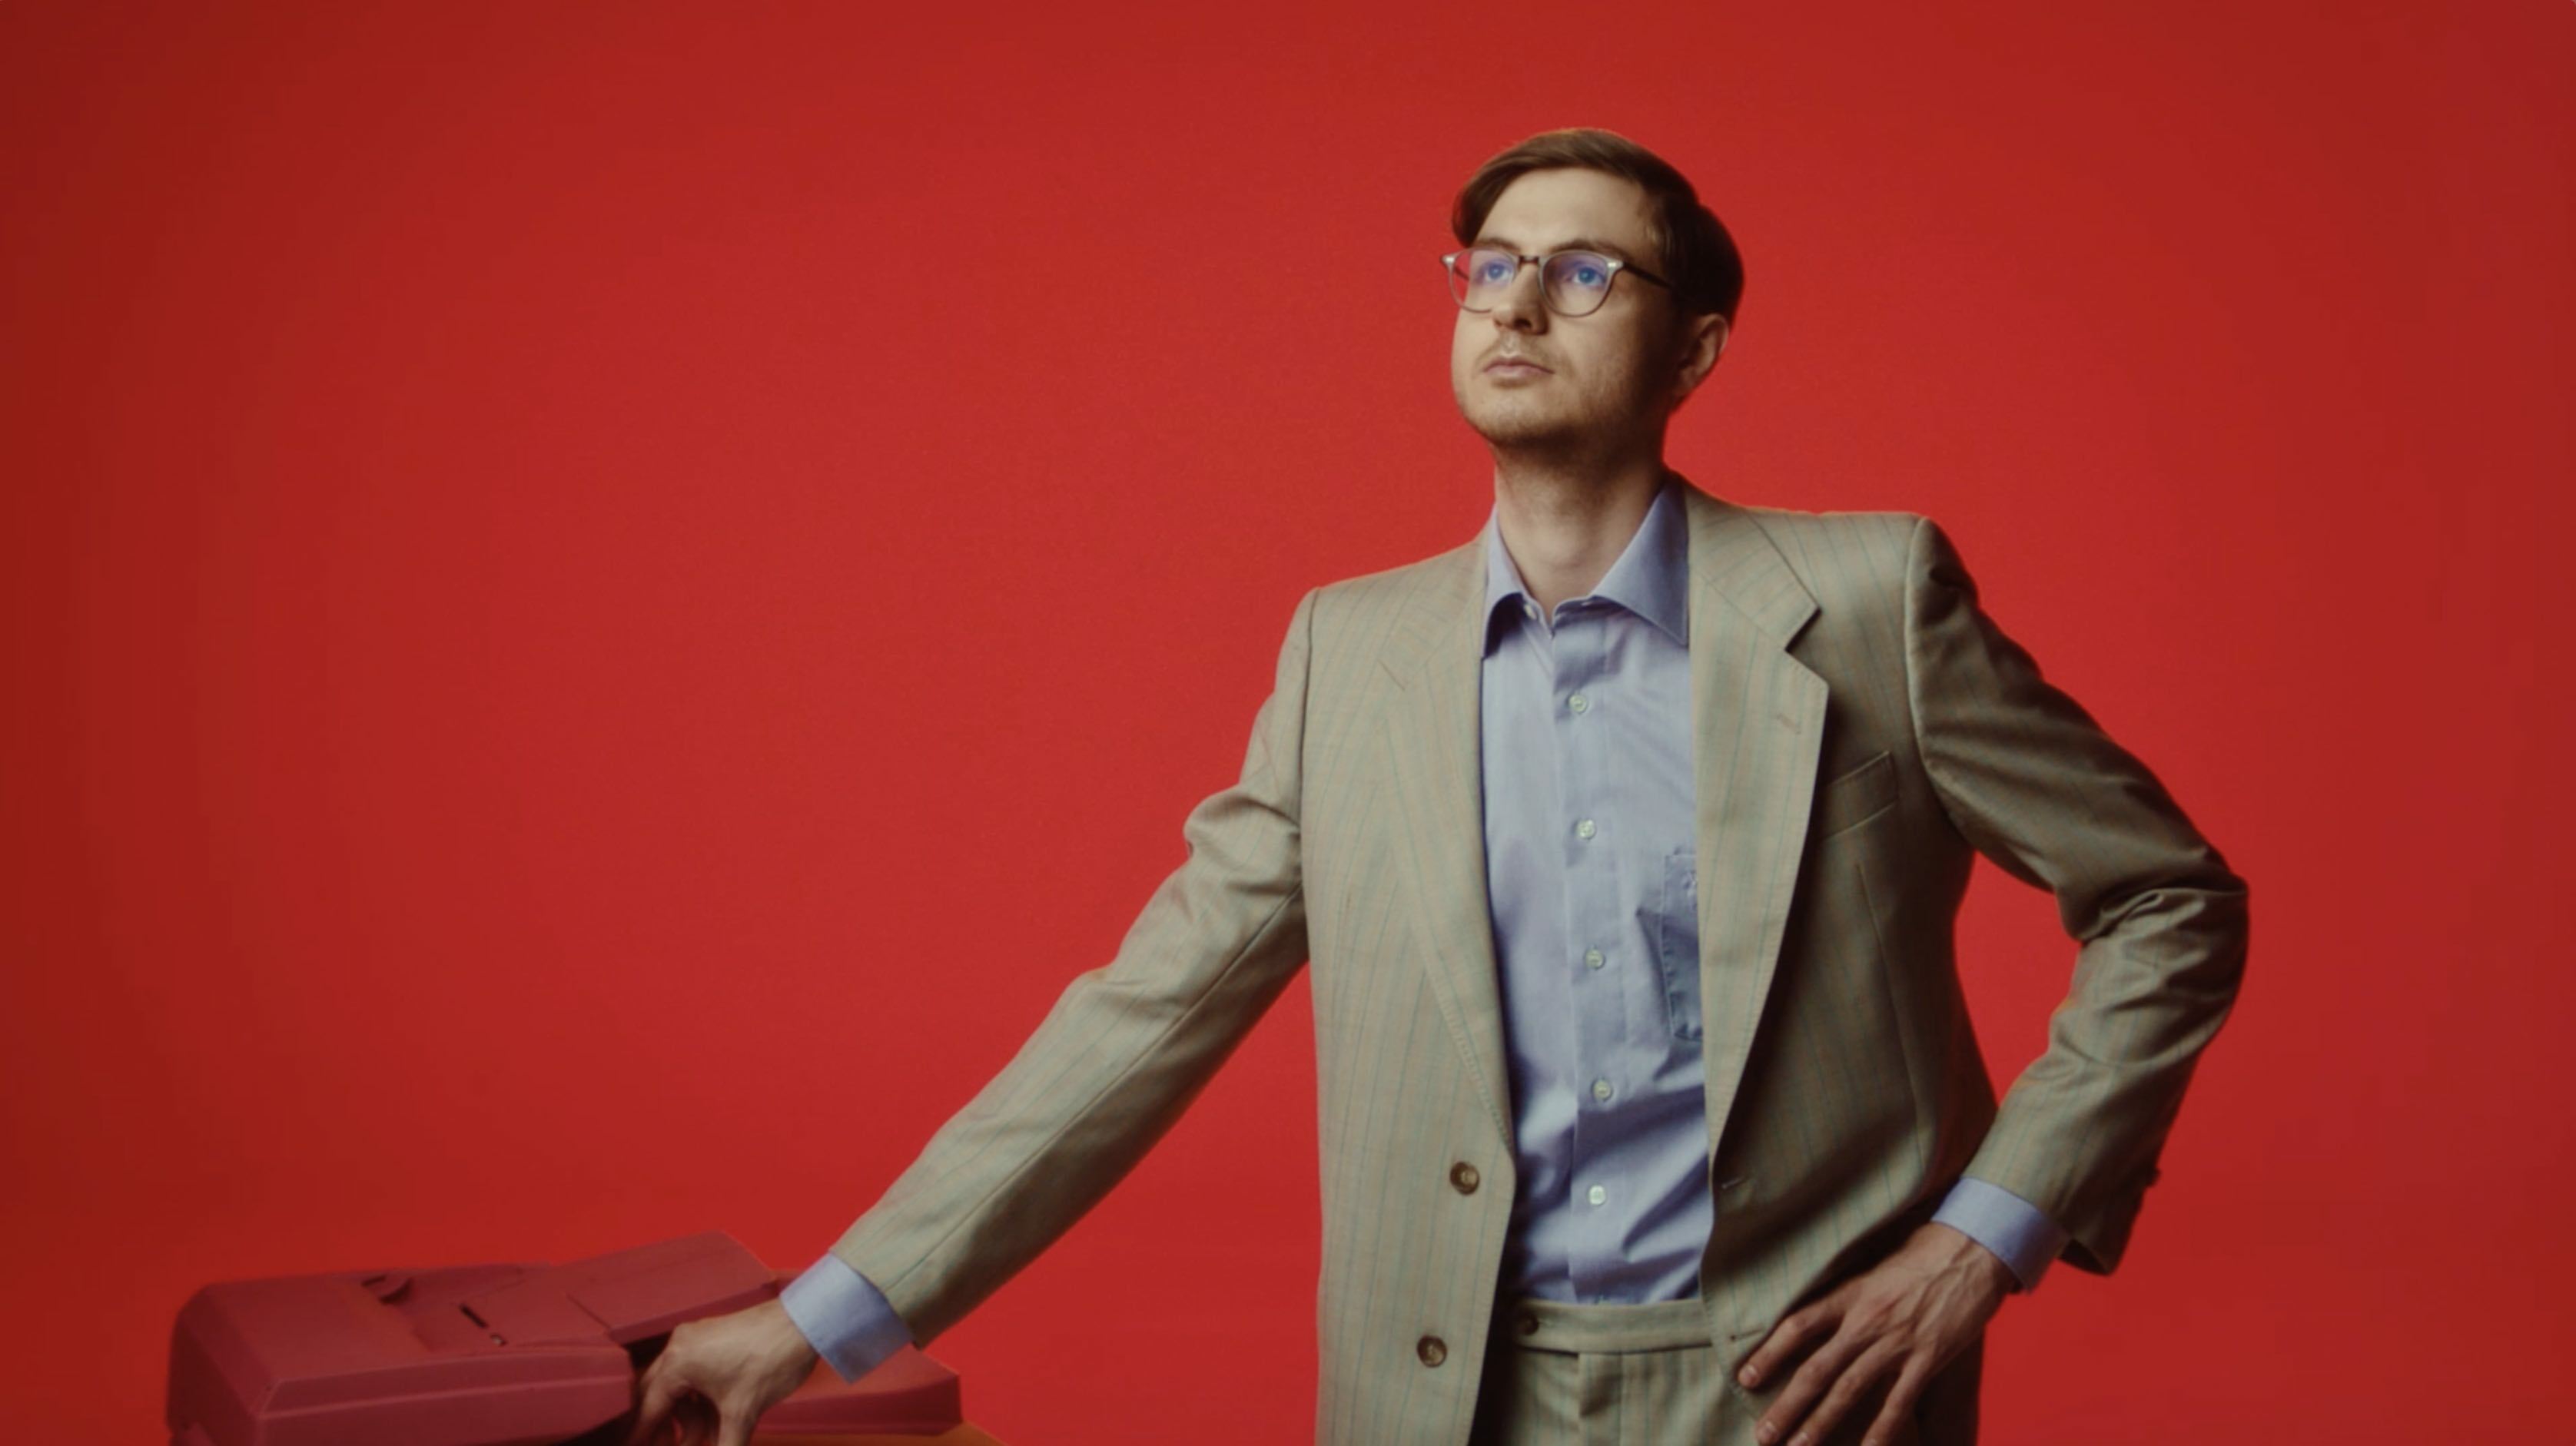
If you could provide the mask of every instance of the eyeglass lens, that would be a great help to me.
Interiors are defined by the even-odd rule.
[[[1561,314],[1577,317],[1597,309],[1608,295],[1616,272],[1610,259],[1592,252],[1562,252],[1548,258],[1542,270],[1542,286],[1547,306]],[[1461,307],[1483,312],[1499,304],[1516,278],[1520,263],[1514,254],[1493,248],[1472,248],[1459,254],[1450,269],[1451,288]]]

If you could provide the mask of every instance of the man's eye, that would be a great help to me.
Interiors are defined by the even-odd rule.
[[[1488,262],[1480,268],[1481,277],[1486,280],[1499,280],[1503,274],[1507,274],[1507,268],[1499,263]]]

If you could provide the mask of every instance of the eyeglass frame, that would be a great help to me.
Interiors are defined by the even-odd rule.
[[[1516,281],[1522,267],[1537,262],[1540,267],[1540,294],[1543,307],[1556,315],[1577,318],[1595,314],[1609,301],[1619,274],[1629,272],[1672,291],[1671,283],[1633,263],[1589,248],[1571,247],[1539,255],[1512,252],[1500,246],[1477,244],[1439,256],[1445,274],[1454,277],[1457,258],[1473,251],[1486,251],[1513,258],[1516,270],[1500,284],[1507,288]],[[1574,254],[1596,256],[1607,264],[1611,279],[1603,286],[1601,301],[1588,311],[1568,312],[1554,306],[1548,297],[1544,265],[1556,257]],[[1490,314],[1495,307],[1473,308],[1453,292],[1453,299],[1461,309],[1476,314]]]

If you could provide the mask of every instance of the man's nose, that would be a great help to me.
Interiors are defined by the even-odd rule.
[[[1525,330],[1545,330],[1547,313],[1543,296],[1543,275],[1540,267],[1523,263],[1490,312],[1497,326]]]

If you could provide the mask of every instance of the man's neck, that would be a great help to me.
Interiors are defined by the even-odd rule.
[[[1497,458],[1496,501],[1501,538],[1532,599],[1550,619],[1560,601],[1590,594],[1633,538],[1667,472],[1659,456],[1645,456],[1602,468]]]

